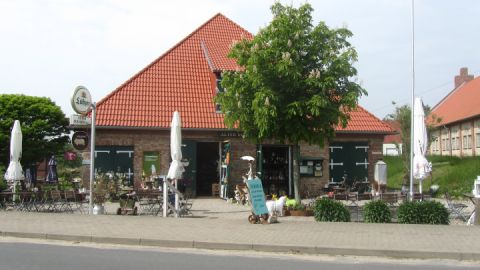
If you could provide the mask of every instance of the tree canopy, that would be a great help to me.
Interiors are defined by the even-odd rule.
[[[68,120],[65,116],[60,107],[58,106],[48,98],[11,94],[2,94],[0,97],[0,162],[7,168],[9,160],[11,130],[16,119],[20,121],[23,138],[22,149],[22,156],[21,161],[22,165],[30,165],[41,160],[51,154],[58,154],[62,152],[65,144],[69,139],[68,135],[69,131],[67,128],[68,124]]]
[[[323,145],[325,140],[334,136],[335,128],[339,125],[345,126],[349,119],[349,112],[356,107],[358,98],[367,93],[354,79],[357,73],[353,65],[357,58],[357,53],[348,40],[353,34],[346,28],[330,29],[323,21],[313,26],[312,14],[313,10],[309,4],[302,5],[298,8],[283,5],[277,2],[270,8],[273,15],[271,23],[259,31],[252,40],[242,39],[232,47],[229,57],[234,58],[241,68],[236,71],[228,71],[223,73],[222,85],[227,91],[218,94],[216,99],[225,115],[225,122],[229,128],[238,127],[243,133],[245,138],[258,142],[267,139],[273,139],[282,143],[287,142],[297,144],[301,141]]]

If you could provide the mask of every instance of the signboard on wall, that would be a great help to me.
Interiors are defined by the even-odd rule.
[[[160,156],[158,151],[145,151],[143,157],[143,172],[145,176],[151,176],[152,172],[156,175],[160,175]]]
[[[83,131],[76,131],[72,136],[72,144],[75,149],[81,151],[86,149],[89,143],[89,138],[87,133]]]

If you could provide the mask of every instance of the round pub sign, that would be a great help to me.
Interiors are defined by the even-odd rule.
[[[81,150],[85,150],[87,147],[89,142],[89,138],[87,133],[83,131],[78,131],[74,133],[72,137],[72,144],[75,149],[81,151]]]
[[[71,99],[71,103],[72,107],[75,112],[80,114],[85,115],[89,112],[92,102],[91,96],[88,90],[88,89],[83,86],[79,86],[77,87],[76,87],[72,95]]]

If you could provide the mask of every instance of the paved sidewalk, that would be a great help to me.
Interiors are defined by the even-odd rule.
[[[181,218],[164,218],[157,216],[121,216],[111,215],[93,216],[78,214],[20,212],[10,211],[0,212],[0,231],[3,236],[7,236],[87,242],[175,247],[240,250],[253,250],[275,252],[287,252],[311,254],[374,256],[401,258],[433,258],[480,261],[480,226],[442,225],[371,224],[363,223],[319,223],[314,221],[312,217],[279,217],[280,223],[267,225],[253,225],[248,223],[247,218],[250,211],[247,206],[233,205],[219,199],[195,199],[193,209],[193,217]],[[110,205],[110,213],[114,213],[115,205]]]

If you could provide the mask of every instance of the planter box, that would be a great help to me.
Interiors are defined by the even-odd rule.
[[[289,210],[291,216],[306,216],[307,212],[306,210]]]

